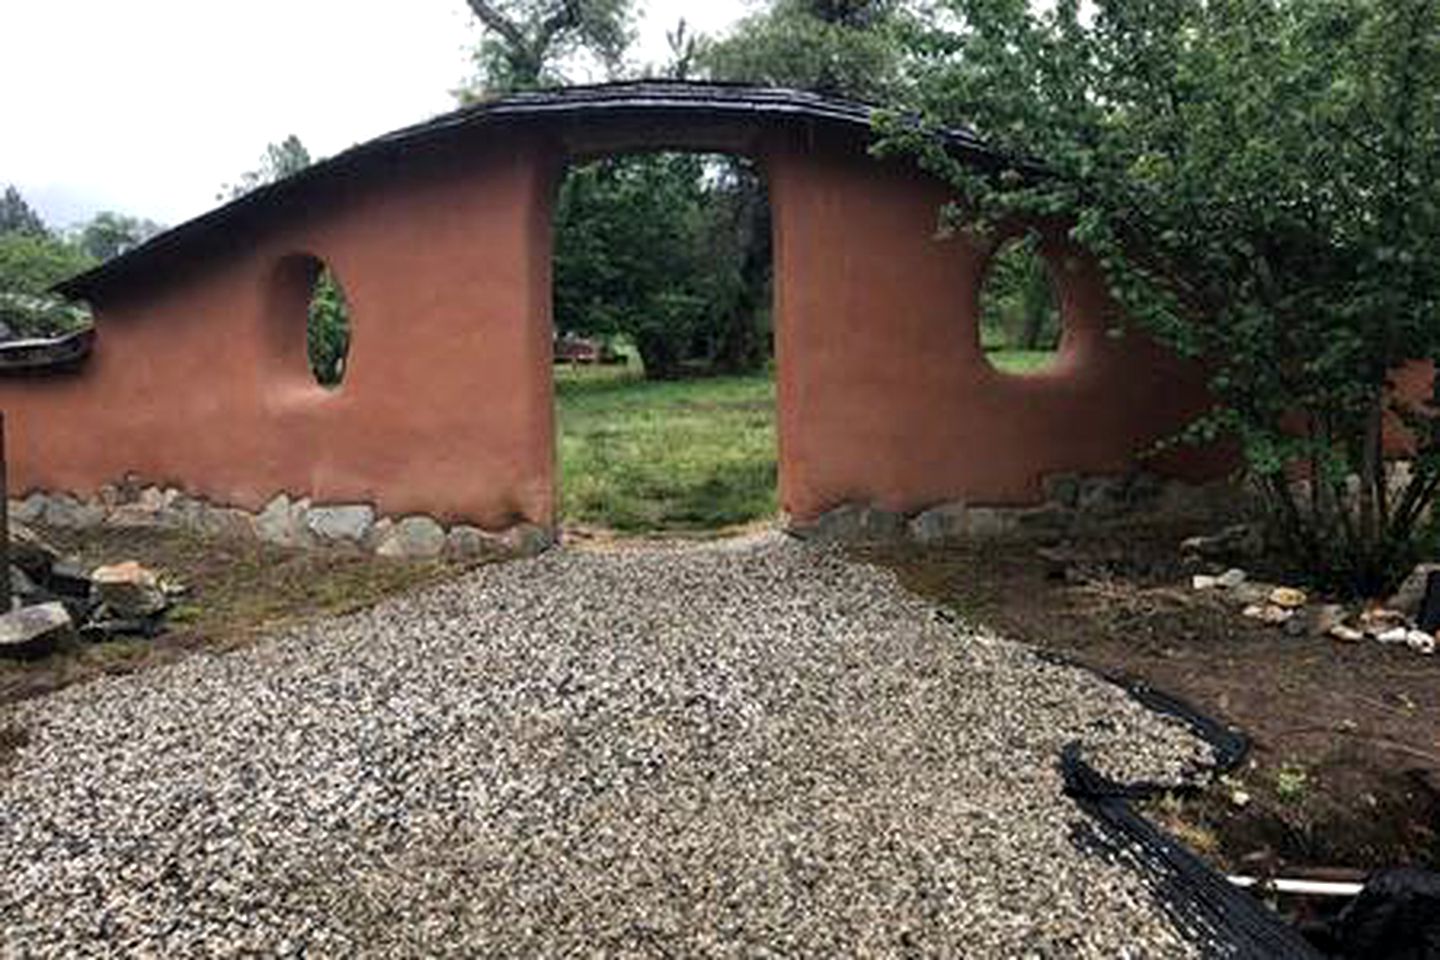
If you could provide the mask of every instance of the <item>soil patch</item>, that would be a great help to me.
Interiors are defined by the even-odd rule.
[[[1113,526],[1058,544],[1071,562],[1061,571],[1053,561],[1054,542],[997,541],[942,549],[868,549],[861,556],[894,569],[906,586],[1005,636],[1052,650],[1106,673],[1147,682],[1238,728],[1253,738],[1254,749],[1245,767],[1195,797],[1169,798],[1152,806],[1149,813],[1222,869],[1254,874],[1336,867],[1363,870],[1400,863],[1440,868],[1440,658],[1373,643],[1348,644],[1256,625],[1212,593],[1190,590],[1178,547],[1182,538],[1210,530],[1175,523]]]
[[[263,632],[296,620],[337,615],[367,607],[388,596],[444,579],[474,564],[386,559],[356,552],[289,549],[255,542],[206,538],[178,531],[97,529],[81,532],[37,528],[54,547],[88,565],[133,559],[186,585],[189,590],[167,617],[168,630],[154,639],[124,638],[98,643],[77,642],[39,661],[0,661],[0,705],[38,696],[99,675],[128,673],[173,661],[195,650],[225,651],[246,645]],[[6,757],[5,732],[0,730],[0,764]]]

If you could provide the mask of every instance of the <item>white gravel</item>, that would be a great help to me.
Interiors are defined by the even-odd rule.
[[[169,957],[239,953],[398,956],[477,955],[734,955],[1187,956],[1193,953],[1135,874],[1076,850],[1068,834],[1084,815],[1062,795],[1056,756],[1074,738],[1105,771],[1125,779],[1178,780],[1209,756],[1200,741],[1086,673],[1037,661],[1022,647],[952,624],[881,571],[776,536],[739,544],[550,553],[539,559],[483,569],[454,583],[276,637],[239,654],[194,657],[167,669],[86,684],[0,712],[0,722],[27,727],[32,740],[0,780],[0,952],[7,956],[134,954]]]

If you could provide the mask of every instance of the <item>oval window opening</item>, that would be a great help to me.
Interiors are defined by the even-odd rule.
[[[337,389],[343,381],[350,339],[349,309],[342,287],[331,270],[322,264],[315,277],[308,306],[307,349],[310,367],[317,383],[328,389]]]
[[[1057,294],[1050,266],[1039,251],[1035,237],[1006,241],[991,259],[980,293],[980,323],[981,343],[987,362],[1004,373],[1021,374],[1037,373],[1051,366],[1058,355],[1062,326]]]

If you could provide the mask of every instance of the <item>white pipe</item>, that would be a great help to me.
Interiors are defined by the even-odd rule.
[[[1355,882],[1323,881],[1278,878],[1263,880],[1251,876],[1235,875],[1226,878],[1234,885],[1243,888],[1257,887],[1263,891],[1319,896],[1352,897],[1358,895],[1363,888],[1363,884]]]

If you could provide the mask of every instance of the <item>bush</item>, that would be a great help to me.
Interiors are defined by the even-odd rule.
[[[1185,433],[1188,440],[1238,440],[1249,475],[1269,499],[1273,523],[1292,557],[1320,583],[1348,592],[1383,594],[1423,549],[1425,519],[1440,487],[1440,451],[1434,407],[1403,404],[1392,387],[1393,374],[1409,361],[1440,359],[1440,19],[1440,5],[1428,0],[1105,0],[1034,5],[998,0],[942,0],[914,48],[919,107],[936,123],[971,124],[1003,157],[992,170],[959,163],[927,135],[889,119],[889,148],[911,150],[958,189],[964,205],[949,212],[950,221],[978,231],[1012,218],[1068,222],[1071,237],[1095,255],[1128,319],[1209,370],[1214,407]],[[1408,426],[1414,445],[1404,470],[1385,458],[1386,418]]]

